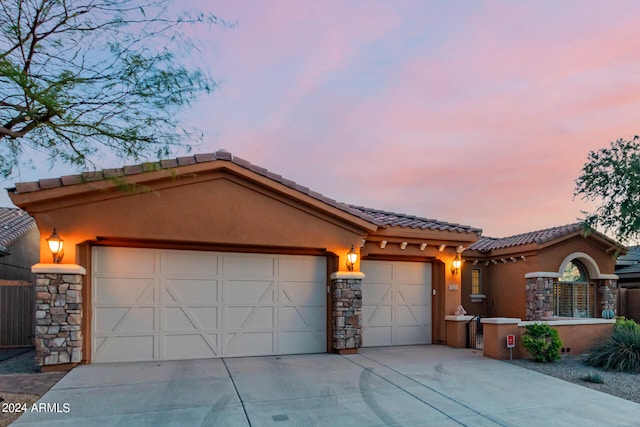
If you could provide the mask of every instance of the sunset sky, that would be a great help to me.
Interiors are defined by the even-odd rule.
[[[186,0],[179,4],[211,12],[236,25],[232,28],[214,27],[193,32],[202,45],[202,59],[219,84],[219,89],[184,115],[185,121],[205,131],[204,143],[193,151],[210,152],[221,148],[340,201],[464,224],[484,229],[484,235],[499,237],[574,222],[588,206],[572,196],[575,181],[589,151],[604,147],[617,138],[630,138],[640,132],[640,1],[456,1],[236,0],[232,1]],[[64,165],[44,166],[34,171],[22,168],[20,175],[1,182],[5,188],[16,183],[78,172]],[[122,159],[101,159],[103,167],[122,166]],[[3,193],[0,204],[11,205]]]

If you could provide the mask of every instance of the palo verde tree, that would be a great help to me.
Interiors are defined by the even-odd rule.
[[[640,237],[640,138],[636,136],[631,140],[619,139],[610,143],[610,147],[592,151],[588,155],[588,160],[583,167],[581,174],[577,180],[574,195],[586,200],[599,202],[600,206],[593,213],[583,212],[586,216],[585,220],[589,226],[602,226],[605,230],[613,232],[620,241],[625,242]]]
[[[28,147],[48,154],[53,161],[62,161],[80,166],[93,163],[94,156],[107,152],[134,159],[151,155],[165,156],[174,145],[189,146],[200,137],[197,132],[187,129],[176,117],[176,113],[201,95],[211,92],[215,85],[208,73],[194,63],[197,49],[185,35],[185,25],[223,23],[212,15],[173,15],[168,12],[169,0],[1,0],[0,5],[0,174],[6,178],[21,161],[21,157]]]

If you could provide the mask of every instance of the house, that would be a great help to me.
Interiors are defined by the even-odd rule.
[[[604,235],[580,223],[576,223],[502,238],[482,237],[463,251],[464,264],[462,270],[462,304],[469,313],[490,317],[506,317],[535,320],[579,317],[586,318],[600,317],[603,310],[617,308],[617,288],[616,257],[627,249]]]
[[[461,300],[459,265],[460,253],[479,239],[482,230],[473,227],[340,203],[225,151],[18,184],[8,192],[13,202],[35,218],[41,237],[39,242],[41,263],[32,269],[38,274],[36,345],[38,362],[43,365],[289,354],[334,351],[346,354],[364,346],[446,343],[445,315],[454,312]],[[64,255],[60,264],[54,264],[46,240],[55,230],[64,243]]]
[[[13,280],[32,281],[31,266],[39,261],[39,235],[35,220],[24,211],[19,209],[13,208],[0,207],[0,280]]]
[[[636,322],[640,322],[640,246],[631,246],[625,255],[617,257],[615,274],[619,276],[619,285],[620,289],[618,309],[618,314],[635,320]]]

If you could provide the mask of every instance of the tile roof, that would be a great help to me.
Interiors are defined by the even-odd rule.
[[[435,230],[442,231],[473,233],[480,235],[483,230],[468,226],[431,219],[423,218],[411,215],[368,208],[354,205],[349,205],[354,209],[366,214],[375,219],[377,224],[383,226],[396,226],[406,228],[414,228]]]
[[[218,161],[227,161],[270,179],[322,202],[376,225],[379,225],[373,218],[359,210],[354,209],[348,205],[327,197],[308,188],[259,166],[255,165],[244,159],[233,155],[225,150],[220,150],[214,153],[198,154],[189,156],[163,160],[118,168],[86,172],[80,174],[64,176],[58,178],[42,179],[38,181],[16,183],[15,188],[7,189],[18,194],[35,192],[43,190],[76,185],[103,180],[116,177],[123,177],[141,174],[166,169],[170,169],[182,166]]]
[[[17,239],[23,235],[32,228],[36,226],[35,220],[24,211],[17,208],[0,207],[0,250],[4,251]]]
[[[481,234],[482,230],[477,228],[393,212],[389,212],[342,203],[321,194],[259,166],[255,165],[224,150],[220,150],[213,153],[200,154],[172,159],[168,159],[119,168],[88,172],[56,178],[42,179],[38,181],[17,183],[15,188],[8,190],[19,194],[75,185],[117,177],[130,176],[165,169],[170,169],[182,166],[217,161],[227,161],[275,181],[286,186],[371,223],[380,226],[395,226],[436,230],[461,232]]]
[[[640,246],[629,246],[627,254],[621,255],[617,258],[616,263],[620,265],[630,265],[635,263],[640,262]]]
[[[542,244],[561,237],[568,235],[577,231],[583,230],[583,223],[575,223],[526,233],[500,238],[482,237],[476,242],[471,245],[467,250],[474,250],[485,253],[494,250],[524,245],[533,243]]]

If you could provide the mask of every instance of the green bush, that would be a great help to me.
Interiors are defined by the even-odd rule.
[[[523,336],[523,345],[536,361],[547,363],[557,360],[560,356],[559,352],[562,345],[558,332],[547,324],[539,323],[526,326],[526,330]]]
[[[623,318],[617,320],[610,338],[602,344],[592,349],[586,360],[589,365],[607,370],[640,373],[640,326],[632,320]]]
[[[627,329],[640,331],[640,325],[637,323],[632,319],[627,319],[623,316],[621,316],[616,318],[616,322],[614,327],[614,331],[616,329]]]

